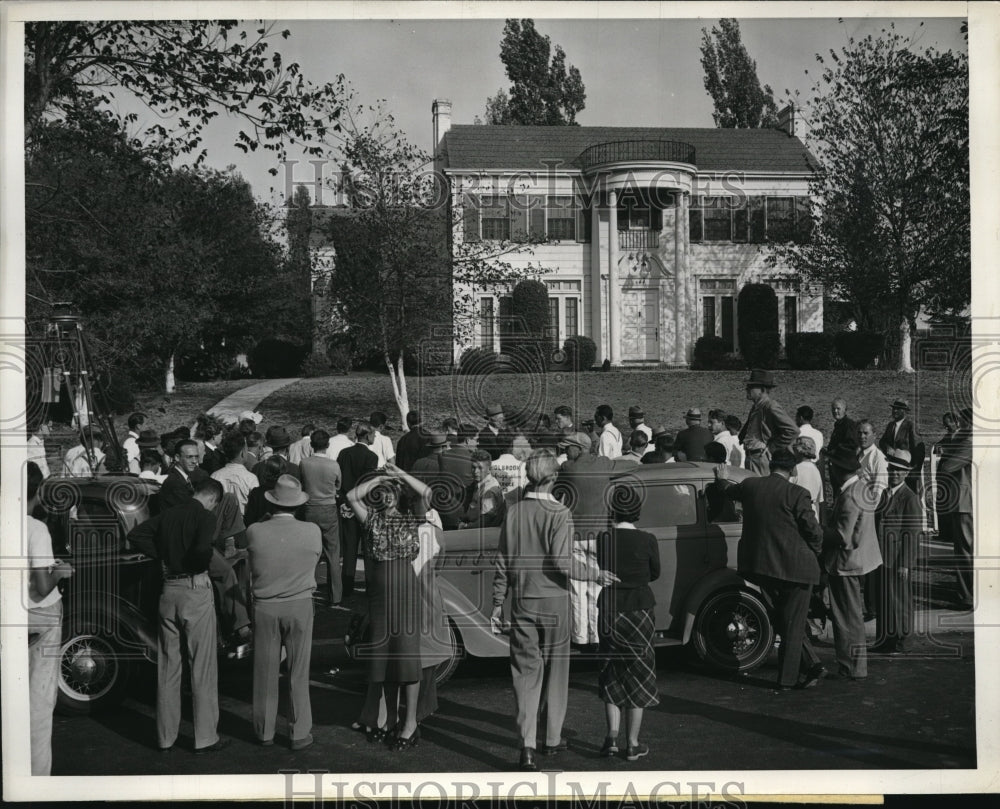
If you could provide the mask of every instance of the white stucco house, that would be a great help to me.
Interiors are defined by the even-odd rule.
[[[451,207],[462,212],[453,218],[452,246],[464,241],[545,238],[526,255],[510,256],[509,262],[526,261],[545,266],[553,342],[578,334],[593,338],[598,348],[598,363],[608,358],[613,366],[689,365],[696,339],[709,333],[722,337],[738,352],[736,296],[745,283],[760,282],[773,286],[779,299],[780,332],[823,330],[823,289],[805,284],[791,269],[766,264],[770,241],[808,238],[809,180],[818,163],[795,132],[799,124],[794,108],[784,109],[777,129],[647,128],[612,126],[548,127],[452,125],[450,101],[436,100],[432,106],[436,167],[446,179]],[[470,342],[455,343],[456,358],[469,344],[499,350],[503,324],[510,311],[509,289],[454,290],[456,295],[470,291],[477,300],[477,326]]]

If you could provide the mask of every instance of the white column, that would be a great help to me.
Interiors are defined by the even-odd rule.
[[[591,336],[597,346],[597,354],[596,361],[599,363],[603,362],[604,354],[602,348],[602,325],[601,296],[602,290],[600,237],[599,192],[595,192],[592,200],[591,209],[592,222],[591,231]]]
[[[673,301],[674,327],[674,339],[673,362],[679,365],[684,363],[685,359],[683,345],[684,319],[682,315],[682,309],[684,305],[685,280],[683,275],[681,258],[683,249],[681,224],[682,220],[681,211],[681,201],[684,195],[679,192],[675,195],[674,233],[674,297]]]
[[[689,235],[688,193],[681,193],[679,199],[678,219],[680,220],[680,242],[682,246],[680,253],[680,260],[684,275],[687,293],[686,298],[687,302],[685,324],[685,336],[681,361],[686,364],[692,360],[693,346],[695,338],[693,327],[698,321],[698,311],[697,290],[694,278],[689,265],[687,243]]]
[[[609,190],[608,194],[609,226],[608,253],[609,303],[609,349],[610,361],[613,366],[619,365],[621,361],[620,350],[621,329],[619,295],[617,276],[618,250],[617,211],[617,193]]]

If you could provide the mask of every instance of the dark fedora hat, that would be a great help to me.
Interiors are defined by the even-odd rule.
[[[139,436],[136,442],[139,448],[158,448],[160,445],[160,437],[155,430],[149,429],[140,431]]]
[[[281,449],[287,447],[291,444],[291,439],[285,427],[281,426],[271,426],[266,432],[265,439],[265,443],[274,449]]]
[[[426,446],[431,447],[436,447],[445,446],[448,442],[446,434],[439,431],[432,431],[426,434],[425,439]]]
[[[485,412],[487,417],[490,417],[498,415],[502,415],[504,412],[503,407],[498,404],[494,403],[487,406]]]
[[[752,369],[750,377],[745,384],[746,387],[757,386],[765,388],[772,388],[776,386],[774,379],[773,372],[762,369]]]
[[[902,399],[895,399],[891,405],[891,409],[898,409],[906,411],[909,411],[910,407],[906,401]]]
[[[629,418],[641,418],[645,416],[643,409],[638,406],[634,405],[629,407],[628,414]]]

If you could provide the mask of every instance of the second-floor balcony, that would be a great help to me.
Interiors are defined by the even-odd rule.
[[[645,249],[658,247],[659,243],[659,232],[655,230],[649,229],[640,230],[636,229],[618,230],[618,242],[619,248],[624,250],[633,249]]]
[[[694,146],[684,142],[660,139],[640,139],[605,142],[592,145],[583,150],[577,160],[584,172],[598,166],[617,163],[638,163],[659,162],[682,163],[696,166],[696,155]]]

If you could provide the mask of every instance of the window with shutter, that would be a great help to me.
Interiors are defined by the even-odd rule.
[[[505,241],[511,239],[511,217],[510,206],[506,197],[487,197],[481,199],[481,231],[483,239],[492,240],[501,240]]]
[[[794,197],[767,197],[767,237],[769,241],[780,242],[786,242],[792,240],[794,233]]]
[[[548,196],[547,201],[547,230],[548,238],[555,240],[576,240],[579,211],[575,196]]]
[[[732,213],[727,200],[719,197],[707,199],[703,210],[704,232],[704,240],[707,242],[732,241]]]

